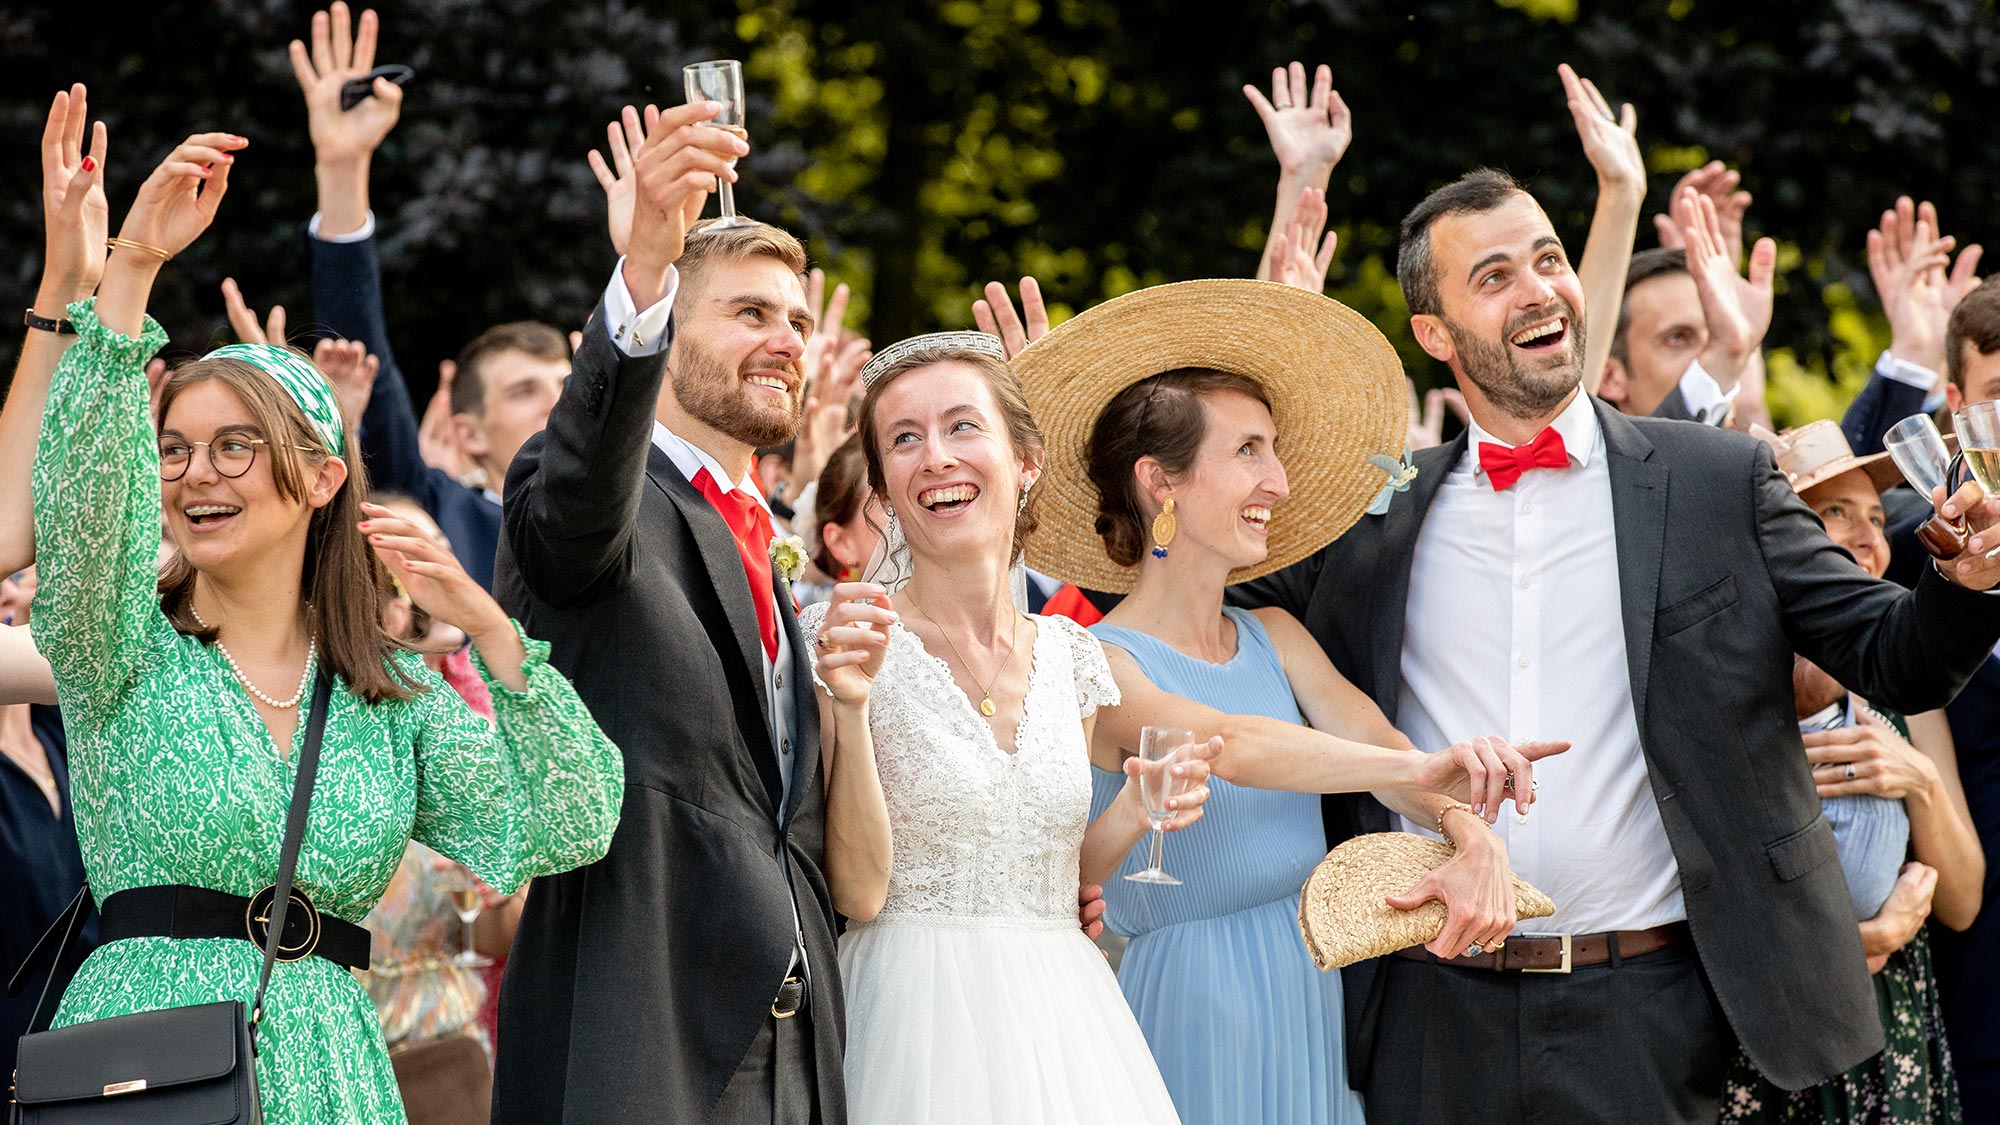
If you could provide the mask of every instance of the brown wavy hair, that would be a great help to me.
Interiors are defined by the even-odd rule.
[[[838,579],[844,565],[833,556],[825,542],[824,529],[830,525],[845,524],[860,510],[865,500],[867,465],[859,432],[844,440],[829,457],[819,477],[814,506],[814,541],[810,544],[812,561],[824,575]]]
[[[1149,519],[1134,469],[1139,459],[1151,456],[1173,475],[1185,474],[1191,467],[1208,430],[1203,400],[1221,392],[1239,392],[1270,408],[1270,401],[1262,386],[1249,377],[1206,368],[1182,368],[1155,375],[1127,387],[1111,400],[1094,425],[1085,458],[1088,475],[1098,494],[1098,512],[1094,525],[1112,562],[1128,567],[1137,565],[1145,553]]]
[[[875,414],[881,395],[900,378],[915,370],[947,362],[960,363],[977,371],[990,388],[1017,455],[1025,460],[1042,458],[1046,442],[1031,412],[1021,381],[1008,362],[985,353],[944,346],[918,349],[892,363],[875,378],[864,395],[858,418],[858,431],[862,438],[869,483],[878,494],[887,494],[881,447],[875,433]],[[1038,493],[1030,490],[1026,506],[1017,513],[1010,549],[1010,564],[1021,559],[1027,539],[1038,525]]]
[[[419,684],[394,665],[392,655],[402,648],[381,626],[386,573],[357,528],[368,493],[366,474],[351,428],[343,434],[348,477],[331,501],[311,515],[301,577],[312,634],[317,640],[324,668],[342,679],[350,691],[371,703],[412,698]],[[164,419],[178,395],[201,383],[218,382],[238,396],[269,443],[261,451],[269,460],[278,495],[297,503],[306,502],[309,474],[331,456],[297,404],[273,378],[246,360],[223,358],[184,362],[171,373],[161,395],[159,417]],[[179,631],[211,644],[218,633],[193,619],[192,600],[197,570],[178,552],[174,552],[160,575],[158,589],[162,610]]]

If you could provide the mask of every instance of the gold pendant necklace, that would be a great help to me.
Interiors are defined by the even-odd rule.
[[[904,594],[909,595],[913,606],[938,628],[954,656],[967,671],[981,691],[981,698],[977,706],[979,713],[990,720],[996,713],[997,708],[991,696],[991,687],[1010,664],[1015,651],[1018,647],[1018,630],[1021,618],[1019,613],[1015,614],[1014,628],[1010,637],[1010,649],[990,680],[985,685],[978,685],[977,677],[970,664],[959,651],[946,629],[917,602],[906,588]]]

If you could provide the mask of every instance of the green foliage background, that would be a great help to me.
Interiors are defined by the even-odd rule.
[[[1491,163],[1526,179],[1579,252],[1596,187],[1572,132],[1554,66],[1569,60],[1614,98],[1637,104],[1657,208],[1678,173],[1714,156],[1739,166],[1756,197],[1749,228],[1782,244],[1770,398],[1781,422],[1836,413],[1887,338],[1861,259],[1862,233],[1900,191],[1934,199],[1961,242],[1990,240],[2000,189],[2000,147],[1989,142],[2000,108],[2000,34],[1991,0],[1678,0],[1619,4],[1561,0],[1254,0],[1246,5],[1059,0],[722,0],[703,6],[608,0],[400,0],[383,3],[383,59],[417,67],[402,123],[374,165],[393,340],[419,394],[436,364],[487,323],[528,316],[571,325],[587,315],[613,259],[602,231],[602,197],[581,157],[624,102],[680,102],[679,66],[702,57],[742,57],[753,93],[742,208],[800,233],[817,261],[856,287],[858,320],[877,342],[969,321],[968,304],[983,281],[1035,273],[1061,314],[1157,281],[1252,271],[1277,171],[1241,88],[1288,59],[1330,63],[1356,121],[1356,138],[1329,191],[1341,243],[1329,291],[1372,318],[1402,350],[1421,385],[1443,376],[1412,344],[1392,274],[1395,222],[1425,191],[1473,166]],[[312,209],[311,156],[283,45],[305,31],[312,5],[278,1],[11,7],[0,11],[0,146],[0,282],[17,308],[31,299],[41,257],[35,145],[50,93],[80,78],[111,130],[114,215],[154,161],[187,132],[220,127],[252,138],[216,229],[169,270],[154,309],[183,352],[223,337],[219,279],[236,275],[255,304],[286,303],[297,327],[309,325],[300,228]]]

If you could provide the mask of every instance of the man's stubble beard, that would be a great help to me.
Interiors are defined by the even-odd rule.
[[[754,409],[745,402],[740,373],[690,343],[683,341],[686,350],[682,360],[670,372],[675,397],[684,411],[699,422],[754,449],[780,445],[796,437],[803,413],[803,391],[797,388],[788,394],[789,410],[782,416]]]
[[[1453,340],[1462,371],[1495,408],[1515,419],[1532,420],[1547,416],[1580,384],[1585,350],[1585,325],[1564,300],[1560,311],[1568,321],[1568,337],[1563,345],[1570,350],[1571,360],[1565,364],[1535,370],[1521,365],[1522,356],[1503,340],[1526,325],[1547,315],[1543,311],[1509,326],[1500,344],[1491,343],[1463,330],[1450,319],[1440,317]]]

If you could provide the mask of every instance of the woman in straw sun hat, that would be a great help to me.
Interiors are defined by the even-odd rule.
[[[1930,916],[1953,931],[1968,928],[1979,912],[1986,864],[1959,776],[1951,730],[1941,710],[1904,717],[1853,695],[1805,657],[1795,655],[1794,686],[1801,730],[1825,815],[1832,828],[1867,953],[1887,1047],[1831,1081],[1790,1092],[1764,1078],[1740,1049],[1725,1085],[1722,1121],[1960,1121],[1962,1114],[1942,1021],[1925,920]],[[1775,435],[1754,426],[1751,433],[1773,447],[1777,466],[1824,524],[1829,537],[1872,576],[1881,578],[1891,562],[1880,493],[1903,479],[1887,454],[1856,457],[1836,422],[1816,421]]]
[[[1409,816],[1443,824],[1459,853],[1392,906],[1409,909],[1441,897],[1453,911],[1433,950],[1447,957],[1499,943],[1516,921],[1509,870],[1486,824],[1515,795],[1523,815],[1532,802],[1532,761],[1568,747],[1559,741],[1514,748],[1498,738],[1480,738],[1437,755],[1417,754],[1367,698],[1344,681],[1298,622],[1282,611],[1225,608],[1225,586],[1274,571],[1317,551],[1406,481],[1406,390],[1396,354],[1367,320],[1318,294],[1264,281],[1208,280],[1161,286],[1116,299],[1071,319],[1015,358],[1049,447],[1040,528],[1028,547],[1033,567],[1084,587],[1129,595],[1094,631],[1105,646],[1123,701],[1104,710],[1095,732],[1098,760],[1130,753],[1144,724],[1222,735],[1206,818],[1177,837],[1170,865],[1184,885],[1107,884],[1107,924],[1132,937],[1119,976],[1183,1116],[1192,1121],[1359,1122],[1362,1108],[1344,1073],[1340,978],[1316,970],[1297,932],[1300,888],[1326,850],[1318,792],[1376,791]],[[1095,774],[1099,805],[1117,792],[1116,774]]]

